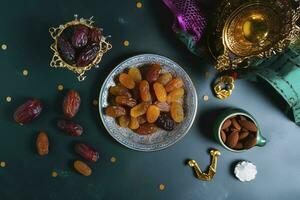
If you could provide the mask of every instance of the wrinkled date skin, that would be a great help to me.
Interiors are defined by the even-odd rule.
[[[83,131],[84,131],[82,127],[82,126],[71,121],[65,120],[59,120],[57,124],[58,127],[65,132],[71,135],[72,136],[78,136],[82,135]]]
[[[81,100],[80,96],[78,92],[74,90],[70,90],[66,95],[63,102],[63,112],[65,116],[65,117],[69,118],[73,118],[77,113],[79,109],[81,101]]]
[[[57,42],[58,48],[61,55],[66,62],[70,64],[74,64],[75,62],[75,51],[74,49],[68,41],[69,40],[67,40],[61,36],[59,38],[58,36]]]
[[[76,152],[80,155],[87,160],[95,162],[99,159],[99,153],[91,147],[89,145],[81,143],[75,145],[75,152]]]
[[[34,119],[39,116],[42,111],[43,106],[42,105],[41,101],[34,99],[36,100],[30,100],[25,103],[19,107],[18,107],[14,113],[14,119],[17,123],[22,124],[28,123],[32,121]]]
[[[71,40],[72,42],[73,47],[78,48],[80,48],[86,45],[88,41],[89,29],[88,27],[84,26],[78,26],[76,27],[75,27],[73,35]]]
[[[85,47],[79,55],[77,61],[76,65],[79,67],[83,67],[86,66],[92,62],[95,58],[99,52],[100,48],[99,44],[95,43],[92,43],[92,44]]]
[[[40,156],[44,156],[48,154],[49,152],[49,140],[47,134],[45,132],[41,131],[38,135],[36,142],[36,145],[38,153]]]
[[[91,42],[94,43],[100,43],[102,35],[101,30],[98,28],[94,28],[90,30],[89,37]]]

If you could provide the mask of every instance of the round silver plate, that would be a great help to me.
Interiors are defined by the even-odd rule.
[[[121,63],[113,69],[104,82],[100,91],[99,98],[99,109],[100,115],[105,127],[111,136],[118,141],[118,142],[131,149],[141,151],[157,151],[168,147],[174,144],[186,135],[194,121],[197,109],[197,96],[195,88],[191,80],[188,75],[178,64],[167,58],[159,55],[149,54],[144,54],[135,56],[128,59]],[[104,109],[109,106],[108,99],[110,87],[115,85],[115,78],[121,73],[128,70],[131,67],[137,67],[139,68],[147,64],[151,64],[152,63],[160,63],[163,72],[170,72],[173,76],[177,76],[182,78],[184,82],[185,95],[184,102],[184,107],[185,117],[184,121],[179,124],[177,124],[173,131],[167,131],[159,129],[158,131],[150,135],[139,135],[127,128],[122,128],[117,124],[115,119],[105,115]]]

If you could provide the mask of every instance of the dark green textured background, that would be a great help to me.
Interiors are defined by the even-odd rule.
[[[49,1],[33,0],[6,1],[2,0],[1,8],[0,44],[6,43],[9,49],[0,51],[0,68],[1,72],[0,87],[0,161],[5,161],[8,167],[0,168],[0,200],[80,199],[94,200],[107,199],[161,199],[186,200],[203,199],[207,200],[236,199],[252,200],[257,199],[300,199],[300,154],[299,147],[300,139],[299,128],[282,113],[282,101],[269,86],[239,81],[233,95],[229,100],[221,101],[213,97],[210,90],[211,77],[207,80],[203,73],[208,70],[213,74],[214,68],[206,63],[205,59],[193,56],[176,38],[171,30],[172,15],[160,0],[143,0],[143,9],[136,9],[136,1],[122,0],[102,1],[98,0],[72,1],[53,0]],[[154,53],[164,55],[179,63],[191,77],[197,89],[199,100],[199,106],[195,123],[185,138],[173,146],[159,152],[147,153],[138,152],[125,148],[112,139],[102,125],[97,109],[91,102],[97,98],[102,83],[109,72],[120,62],[129,57],[141,53]],[[75,13],[82,17],[94,16],[97,25],[104,28],[104,33],[112,35],[109,40],[114,48],[103,57],[100,68],[87,72],[88,78],[79,84],[74,74],[66,70],[49,68],[51,52],[49,47],[52,41],[48,32],[49,27],[58,25],[72,19]],[[265,147],[252,149],[248,152],[239,154],[228,152],[212,139],[211,127],[215,116],[220,109],[228,106],[241,107],[252,113],[259,123],[268,142]],[[82,97],[82,105],[76,120],[85,127],[85,134],[79,138],[68,136],[60,132],[55,125],[56,121],[61,115],[61,103],[64,92],[58,92],[56,88],[58,84],[63,84],[66,89],[77,89]],[[98,163],[89,165],[93,168],[93,175],[85,178],[72,170],[72,161],[79,158],[71,149],[76,140],[89,143],[100,151],[101,157]],[[16,107],[30,97],[38,98],[44,101],[45,109],[39,119],[28,125],[20,126],[12,121],[12,113]],[[185,165],[185,160],[189,158],[196,159],[203,169],[209,165],[210,160],[208,148],[217,148],[221,150],[217,174],[212,182],[203,182],[196,179],[191,169]],[[248,183],[242,183],[235,179],[232,173],[232,168],[237,160],[250,160],[257,165],[258,173],[255,181]],[[45,130],[50,135],[50,154],[46,157],[38,157],[34,145],[36,134],[41,130]],[[29,76],[25,77],[21,74],[24,68],[29,69]],[[56,179],[51,177],[53,169],[60,173]],[[201,97],[206,94],[210,96],[209,102],[204,102]],[[117,157],[117,161],[114,165],[109,161],[111,156]],[[5,102],[5,96],[12,96],[12,103]],[[129,40],[129,47],[123,47],[123,40]],[[158,190],[162,182],[167,188],[163,191]]]

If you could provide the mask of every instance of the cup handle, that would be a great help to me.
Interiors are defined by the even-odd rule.
[[[257,142],[256,146],[263,147],[266,143],[267,142],[265,138],[259,133],[257,137]]]

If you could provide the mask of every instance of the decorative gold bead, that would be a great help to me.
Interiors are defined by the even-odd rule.
[[[56,177],[58,176],[58,173],[55,171],[54,170],[51,174],[51,176],[55,178]]]
[[[164,184],[160,184],[159,186],[159,190],[161,190],[161,191],[165,190],[165,185]]]
[[[93,100],[93,105],[96,106],[98,105],[98,101],[97,100]]]
[[[57,86],[58,91],[62,91],[64,88],[64,86],[60,84]]]
[[[205,95],[204,94],[203,99],[204,101],[208,101],[209,100],[209,96]]]
[[[127,47],[128,45],[129,47],[129,41],[127,40],[126,39],[123,43],[123,45]]]
[[[110,159],[111,162],[114,163],[117,161],[116,157],[112,156]]]
[[[6,102],[11,102],[12,100],[13,99],[9,96],[6,97]]]
[[[2,167],[2,168],[6,167],[6,163],[3,161],[0,162],[0,167]]]
[[[24,69],[22,72],[22,73],[24,76],[28,76],[29,72],[27,69]]]
[[[142,8],[142,6],[143,6],[141,2],[137,2],[136,5],[137,8]]]
[[[2,50],[6,50],[7,49],[7,45],[6,44],[2,44],[1,46]]]

